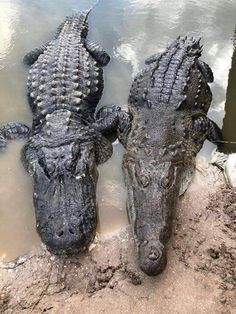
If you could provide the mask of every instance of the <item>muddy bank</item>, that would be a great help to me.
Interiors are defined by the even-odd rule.
[[[236,306],[236,278],[235,274],[236,252],[235,240],[236,236],[235,216],[236,208],[236,189],[226,189],[222,174],[213,165],[196,171],[196,175],[192,184],[184,196],[180,199],[173,223],[173,234],[169,243],[167,268],[160,276],[152,278],[148,277],[138,270],[134,245],[129,227],[125,228],[109,239],[103,242],[98,240],[90,246],[90,250],[79,257],[67,258],[56,257],[47,252],[43,246],[18,260],[18,265],[2,263],[0,271],[1,276],[0,313],[110,313],[167,313],[233,313]]]

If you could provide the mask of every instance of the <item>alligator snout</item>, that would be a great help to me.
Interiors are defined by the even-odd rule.
[[[43,241],[47,247],[49,251],[50,251],[54,254],[59,255],[67,255],[76,254],[82,251],[87,246],[88,242],[92,241],[96,233],[90,232],[89,235],[85,234],[79,230],[77,230],[72,226],[67,225],[62,227],[56,228],[51,228],[51,233],[45,232],[45,234],[41,228],[40,234]]]
[[[162,243],[158,241],[157,240],[155,244],[149,243],[146,242],[148,241],[144,241],[144,243],[140,245],[139,252],[139,263],[140,267],[147,275],[152,276],[156,275],[162,272],[166,265],[167,260],[166,255],[166,251]]]

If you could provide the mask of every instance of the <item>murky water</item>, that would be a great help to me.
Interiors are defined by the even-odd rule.
[[[203,59],[212,67],[215,77],[215,81],[212,88],[214,98],[209,116],[222,126],[228,77],[233,49],[231,39],[234,33],[236,17],[236,0],[208,0],[196,1],[178,0],[174,1],[168,0],[103,0],[99,1],[73,0],[57,0],[52,1],[40,0],[0,0],[0,123],[15,120],[31,124],[31,115],[26,98],[26,83],[28,68],[21,63],[23,55],[31,49],[44,43],[51,38],[56,28],[65,16],[76,10],[85,10],[95,5],[89,20],[89,37],[104,46],[112,59],[109,65],[104,68],[105,80],[104,94],[99,106],[111,103],[116,103],[125,106],[131,82],[137,71],[141,69],[145,58],[162,49],[178,35],[188,31],[195,31],[202,34],[204,46]],[[0,255],[7,259],[11,259],[25,252],[40,242],[35,230],[34,212],[32,202],[32,184],[31,179],[25,172],[19,160],[20,149],[23,143],[10,143],[6,153],[0,156]],[[126,195],[121,168],[121,163],[123,150],[119,144],[114,143],[114,156],[105,164],[100,167],[100,174],[98,190],[99,214],[99,226],[98,231],[104,236],[108,236],[127,222],[125,206]],[[200,158],[204,159],[208,158],[214,146],[207,143],[200,154]]]

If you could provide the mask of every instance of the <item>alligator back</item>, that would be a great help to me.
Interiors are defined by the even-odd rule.
[[[88,13],[72,16],[67,18],[64,23],[60,26],[56,35],[46,46],[44,53],[40,55],[38,59],[32,66],[29,72],[28,83],[28,92],[31,106],[34,116],[34,122],[37,124],[41,118],[47,114],[59,109],[67,109],[71,112],[77,112],[86,120],[92,119],[96,106],[101,96],[103,88],[103,84],[102,71],[95,60],[86,48],[85,43],[88,28],[87,21],[87,17]]]
[[[164,107],[166,109],[171,106],[171,110],[186,109],[195,109],[200,110],[206,113],[208,111],[212,97],[211,92],[206,80],[202,74],[197,63],[201,53],[200,39],[195,37],[187,36],[183,36],[177,38],[163,53],[154,56],[145,61],[148,65],[135,79],[130,92],[129,103],[132,109],[144,107],[149,108],[155,107],[155,109]]]

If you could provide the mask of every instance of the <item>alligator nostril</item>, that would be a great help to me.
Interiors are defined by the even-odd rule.
[[[70,232],[73,236],[75,234],[73,230],[69,228],[69,234]]]
[[[156,252],[151,252],[148,257],[149,257],[150,260],[157,260],[158,258],[158,254],[154,253]]]
[[[60,237],[63,236],[64,232],[62,229],[61,231],[56,234]]]

